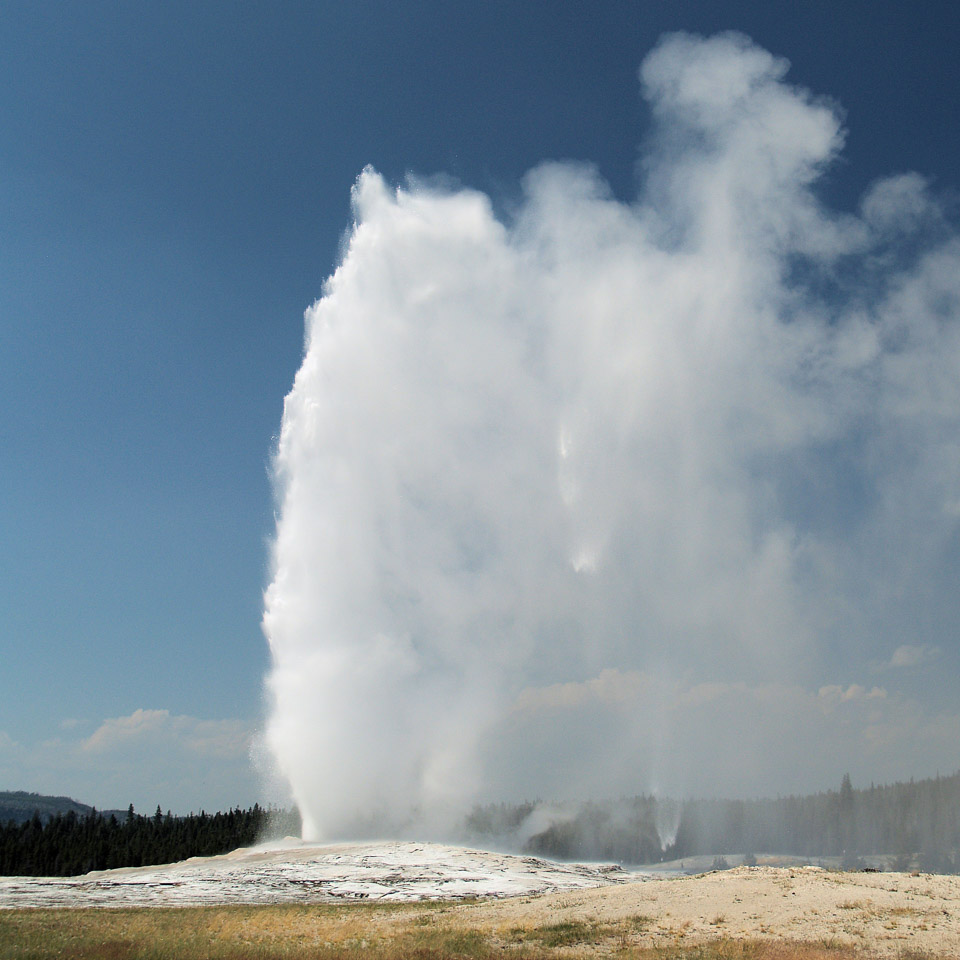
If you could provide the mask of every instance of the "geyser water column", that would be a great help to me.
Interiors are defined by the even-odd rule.
[[[395,190],[368,168],[353,188],[355,223],[341,263],[306,316],[305,358],[285,405],[275,464],[279,514],[263,623],[272,654],[266,742],[302,813],[307,838],[450,830],[473,797],[611,796],[661,785],[666,793],[724,791],[749,781],[754,757],[779,765],[757,789],[776,789],[779,770],[809,762],[819,716],[799,694],[770,695],[801,659],[815,675],[830,650],[889,641],[918,596],[930,627],[949,619],[950,605],[919,590],[956,527],[958,424],[957,247],[919,177],[897,177],[874,186],[857,216],[824,210],[812,187],[843,141],[835,109],[784,83],[786,65],[738,35],[668,38],[645,60],[640,76],[656,122],[643,157],[643,186],[635,204],[618,202],[590,167],[550,164],[526,176],[523,202],[505,224],[479,192],[412,183]],[[789,729],[798,753],[784,751],[781,730]]]
[[[554,464],[542,389],[535,381],[539,317],[517,302],[522,267],[484,197],[475,193],[391,192],[373,170],[366,170],[353,191],[357,222],[344,263],[327,284],[324,298],[308,312],[306,356],[286,405],[275,466],[282,494],[273,583],[268,591],[265,624],[276,664],[270,680],[274,706],[268,737],[281,768],[289,778],[309,836],[399,830],[417,813],[436,818],[441,808],[458,805],[475,791],[474,741],[500,707],[500,677],[519,668],[536,607],[551,603],[549,594],[525,596],[521,569],[541,570],[559,543],[540,502]]]

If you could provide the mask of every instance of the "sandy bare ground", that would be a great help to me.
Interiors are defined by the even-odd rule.
[[[950,958],[960,958],[960,877],[882,873],[839,873],[812,867],[745,867],[691,877],[665,878],[591,865],[568,864],[434,844],[389,843],[324,846],[299,845],[241,850],[223,857],[196,859],[166,866],[109,871],[77,878],[0,878],[0,907],[89,907],[255,903],[455,901],[442,910],[444,923],[493,934],[571,922],[641,932],[644,944],[690,943],[720,937],[827,941],[859,946],[884,956],[900,956],[912,949]],[[478,896],[479,902],[456,902]]]
[[[951,958],[960,958],[960,877],[882,873],[835,873],[816,868],[777,868],[760,866],[687,877],[650,880],[578,891],[457,907],[464,925],[492,929],[582,921],[604,924],[635,918],[646,943],[696,942],[721,937],[835,942],[862,947],[882,956],[900,956],[911,949]]]

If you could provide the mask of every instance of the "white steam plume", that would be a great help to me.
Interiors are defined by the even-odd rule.
[[[394,190],[368,168],[354,187],[355,224],[342,262],[307,315],[306,355],[286,404],[275,465],[280,509],[264,623],[273,658],[267,743],[301,810],[308,838],[435,827],[477,798],[692,788],[726,768],[763,789],[755,764],[777,750],[804,766],[805,737],[820,737],[820,698],[777,686],[788,676],[801,687],[909,642],[932,644],[957,612],[952,590],[935,587],[955,580],[960,491],[960,248],[921,177],[904,174],[874,185],[856,216],[826,210],[812,189],[844,139],[835,107],[783,82],[787,65],[738,35],[667,37],[642,65],[641,79],[656,125],[642,157],[642,189],[635,204],[618,202],[590,167],[547,163],[525,177],[523,203],[508,224],[498,220],[482,193],[417,184]],[[795,719],[792,751],[777,740]],[[706,725],[692,732],[681,716],[699,716]],[[766,734],[755,715],[776,717]]]

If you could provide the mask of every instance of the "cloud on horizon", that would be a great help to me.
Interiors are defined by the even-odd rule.
[[[758,795],[756,784],[763,781],[769,794],[805,792],[837,784],[837,771],[850,773],[855,783],[894,782],[947,764],[960,728],[960,712],[941,711],[917,699],[876,686],[829,684],[813,690],[787,680],[756,683],[715,681],[699,682],[640,671],[607,670],[585,681],[523,688],[493,739],[498,747],[483,758],[497,788],[518,791],[525,776],[521,759],[533,755],[545,798],[574,801],[589,796],[616,797],[630,792],[634,769],[657,770],[658,776],[647,788],[680,796],[752,797]],[[611,739],[632,744],[628,764],[621,753],[606,748]],[[486,789],[484,800],[496,800],[496,792]]]
[[[57,794],[67,792],[77,800],[103,808],[124,808],[132,801],[141,812],[151,812],[157,805],[180,814],[205,808],[209,811],[250,804],[261,798],[259,785],[250,768],[251,726],[237,719],[212,720],[172,714],[167,710],[137,710],[128,716],[106,719],[86,737],[76,721],[65,727],[63,736],[36,743],[18,743],[0,730],[0,779],[6,788]]]

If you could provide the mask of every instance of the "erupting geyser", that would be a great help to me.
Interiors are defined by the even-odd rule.
[[[960,251],[920,176],[904,174],[873,185],[856,215],[826,210],[812,188],[843,142],[836,109],[785,83],[786,65],[736,34],[711,38],[669,37],[645,60],[640,78],[656,124],[644,150],[638,200],[620,203],[590,167],[548,163],[525,177],[523,202],[504,223],[481,193],[416,183],[394,190],[368,168],[353,188],[355,223],[341,263],[306,316],[305,356],[286,404],[275,462],[279,515],[264,623],[273,658],[267,743],[301,810],[307,838],[449,829],[474,798],[609,795],[663,785],[665,791],[763,789],[789,769],[810,775],[811,743],[829,721],[828,701],[881,708],[882,690],[825,685],[823,650],[843,649],[852,671],[867,639],[901,644],[906,622],[919,645],[956,615],[953,591],[920,588],[934,571],[955,583],[960,484],[958,295]]]

